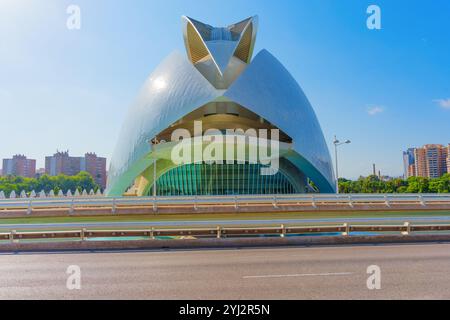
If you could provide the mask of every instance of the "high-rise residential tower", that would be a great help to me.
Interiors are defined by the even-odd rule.
[[[27,177],[31,178],[35,177],[36,171],[36,160],[32,159],[27,159],[26,155],[15,155],[10,159],[3,159],[2,175],[13,175]]]
[[[68,151],[61,152],[59,151],[52,156],[47,156],[45,159],[45,173],[52,176],[62,174],[70,176],[78,174],[81,171],[85,171],[91,174],[96,183],[100,185],[104,189],[106,186],[106,158],[99,157],[94,153],[86,153],[84,157],[74,157],[70,156]]]
[[[89,172],[92,176],[95,182],[101,186],[104,190],[106,187],[107,178],[106,167],[106,158],[102,157],[98,157],[95,153],[86,153],[84,158],[84,168],[82,163],[82,170]]]
[[[450,143],[447,148],[447,173],[450,173]]]
[[[449,148],[439,144],[428,144],[418,148],[408,149],[408,151],[404,152],[404,165],[408,172],[404,177],[415,176],[433,178],[438,178],[450,171],[449,170]]]
[[[404,178],[406,179],[410,177],[411,176],[415,176],[415,169],[414,165],[415,161],[414,154],[414,148],[409,148],[407,151],[403,152],[403,156],[404,174]]]

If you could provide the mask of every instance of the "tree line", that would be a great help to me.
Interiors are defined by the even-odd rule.
[[[357,180],[339,179],[339,189],[340,193],[450,193],[450,174],[446,174],[439,178],[432,179],[421,177],[412,177],[406,179],[397,178],[385,181],[376,176],[361,177]],[[100,187],[88,172],[81,172],[73,176],[60,175],[56,176],[43,175],[38,178],[28,178],[17,176],[0,176],[0,191],[2,191],[7,195],[14,191],[17,195],[23,190],[29,194],[33,189],[37,192],[44,190],[47,194],[52,190],[56,195],[61,189],[65,194],[70,190],[73,194],[77,189],[80,193],[84,190],[97,192]]]
[[[355,181],[344,179],[339,179],[339,189],[340,193],[450,193],[450,174],[446,174],[439,178],[411,177],[407,179],[396,178],[394,179],[385,181],[376,176],[361,177]]]
[[[37,178],[29,178],[18,176],[9,175],[0,177],[0,191],[3,191],[7,195],[14,191],[17,195],[24,190],[25,192],[29,193],[34,190],[37,192],[44,190],[47,194],[52,190],[56,195],[61,190],[66,194],[69,190],[73,193],[77,190],[81,193],[84,189],[88,192],[92,189],[95,193],[100,187],[94,180],[92,176],[87,172],[82,171],[76,175],[72,176],[63,175],[51,176],[45,174]]]

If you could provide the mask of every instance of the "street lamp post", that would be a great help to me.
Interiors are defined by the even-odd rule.
[[[155,159],[154,161],[153,180],[153,196],[155,199],[157,194],[156,185],[157,185],[156,182],[156,171],[157,159]]]
[[[155,157],[153,164],[153,196],[155,199],[157,194],[156,189],[156,168],[157,160],[156,155],[154,155]],[[155,147],[158,142],[157,141],[157,137],[155,136],[153,140],[150,141],[151,145],[152,152],[155,152]]]
[[[336,175],[336,193],[339,194],[339,182],[338,163],[338,147],[345,144],[349,144],[352,142],[349,140],[347,140],[344,142],[339,141],[336,137],[335,135],[333,143],[335,147],[335,157]]]

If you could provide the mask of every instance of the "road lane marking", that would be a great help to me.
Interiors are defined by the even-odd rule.
[[[243,276],[243,279],[267,278],[273,278],[294,277],[307,277],[328,276],[339,276],[350,275],[355,274],[352,272],[343,272],[339,273],[324,273],[298,274],[294,274],[274,275],[259,275],[247,276]]]

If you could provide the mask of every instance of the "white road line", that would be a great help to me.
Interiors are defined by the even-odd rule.
[[[306,277],[325,276],[338,276],[351,275],[354,273],[352,272],[344,272],[340,273],[329,273],[301,274],[295,274],[275,275],[259,275],[247,276],[243,276],[243,279],[267,278],[274,278],[293,277]]]

